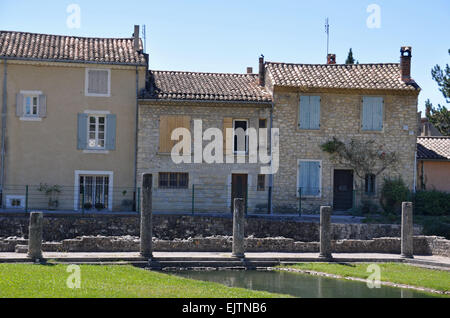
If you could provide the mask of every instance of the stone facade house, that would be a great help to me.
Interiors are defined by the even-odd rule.
[[[265,207],[272,212],[295,212],[300,207],[305,211],[316,211],[320,205],[333,205],[336,210],[348,210],[365,199],[378,199],[384,177],[401,176],[411,189],[415,187],[415,168],[416,138],[418,129],[417,114],[417,101],[420,88],[410,76],[411,47],[402,47],[401,52],[401,63],[380,64],[334,65],[335,56],[330,55],[326,65],[296,64],[266,62],[260,57],[258,75],[248,74],[215,74],[180,72],[164,72],[150,71],[149,84],[139,103],[138,174],[149,172],[157,176],[154,180],[154,188],[157,193],[155,204],[161,211],[167,208],[185,212],[191,209],[190,204],[197,205],[196,211],[220,212],[230,210],[232,201],[238,188],[245,188],[237,195],[247,197],[248,210],[258,212]],[[274,175],[260,175],[259,164],[228,164],[188,163],[174,164],[169,153],[175,142],[170,140],[171,131],[177,127],[184,127],[192,131],[195,119],[202,119],[206,124],[202,129],[227,127],[236,128],[241,125],[258,128],[265,125],[279,129],[279,168]],[[352,139],[362,141],[374,141],[384,153],[396,153],[397,163],[388,167],[378,175],[369,175],[358,178],[355,173],[348,165],[336,162],[319,147],[334,137],[348,144]],[[202,193],[195,195],[195,188],[201,189]]]
[[[135,177],[137,102],[137,92],[145,87],[147,62],[139,36],[139,28],[135,27],[135,37],[125,38],[89,38],[6,31],[0,31],[0,92],[2,107],[1,167],[0,180],[2,206],[7,209],[22,209],[28,206],[37,209],[79,210],[83,203],[109,210],[119,209],[124,199],[133,200]],[[58,185],[60,190],[54,198],[47,198],[45,189],[38,190],[41,184]]]

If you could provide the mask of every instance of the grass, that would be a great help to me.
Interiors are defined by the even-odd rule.
[[[66,265],[39,265],[17,264],[0,264],[0,298],[127,298],[197,298],[201,297],[214,298],[259,298],[287,297],[289,296],[239,288],[232,288],[216,283],[193,280],[158,272],[149,271],[128,265],[120,266],[107,266],[81,265],[81,289],[71,289],[67,287],[66,282],[70,275]]]
[[[428,269],[397,263],[377,263],[381,269],[381,281],[407,285],[419,287],[423,287],[445,292],[450,290],[450,272],[438,270]],[[320,272],[338,275],[344,277],[368,278],[372,274],[367,272],[367,268],[369,264],[352,264],[306,263],[301,263],[290,266],[279,266],[281,267]]]

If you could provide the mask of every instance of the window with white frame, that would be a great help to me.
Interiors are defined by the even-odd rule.
[[[29,95],[24,95],[23,108],[23,115],[27,117],[38,117],[39,113],[39,96],[37,95],[31,94]]]
[[[248,152],[248,137],[247,133],[248,125],[248,120],[244,119],[236,119],[234,120],[233,121],[233,136],[234,134],[233,141],[233,145],[234,153],[237,154],[247,154]]]
[[[110,97],[110,69],[86,69],[85,90],[86,96],[97,96]]]
[[[105,149],[105,127],[106,119],[105,115],[89,115],[88,120],[88,149]]]

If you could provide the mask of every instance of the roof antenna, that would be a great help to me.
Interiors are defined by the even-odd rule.
[[[146,27],[145,23],[142,27],[142,36],[144,40],[144,53],[146,53],[146,41],[147,43],[146,38]]]
[[[327,16],[325,23],[325,31],[327,35],[327,57],[329,53],[329,36],[330,30],[329,19]]]

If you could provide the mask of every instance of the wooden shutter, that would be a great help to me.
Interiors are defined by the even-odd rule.
[[[88,73],[88,92],[92,94],[108,94],[108,71],[106,70],[89,70]]]
[[[223,125],[223,150],[225,155],[232,155],[233,153],[233,136],[227,136],[227,128],[232,129],[233,129],[233,119],[231,118],[224,118]]]
[[[24,95],[19,93],[16,96],[16,116],[21,117],[24,115],[23,103],[24,99]]]
[[[365,97],[363,98],[362,117],[362,129],[365,130],[372,130],[372,116],[373,118],[372,111],[372,107],[371,100],[369,97]]]
[[[82,113],[78,114],[78,123],[77,144],[77,149],[78,149],[82,150],[87,149],[87,128],[88,114],[87,114]]]
[[[376,131],[381,131],[383,127],[383,97],[364,97],[363,100],[362,126],[363,130]]]
[[[116,115],[110,114],[109,113],[106,117],[106,134],[105,149],[108,150],[115,150],[116,142]]]
[[[321,101],[320,96],[310,96],[310,122],[309,129],[320,129],[320,103]]]
[[[301,161],[299,164],[299,187],[301,187],[302,195],[312,196],[311,195],[316,196],[320,194],[320,162],[314,161]]]
[[[160,142],[159,152],[164,153],[171,153],[173,146],[179,141],[171,140],[171,135],[173,131],[177,128],[185,128],[190,130],[190,116],[171,116],[162,115],[160,118],[160,134],[159,138]]]
[[[300,98],[299,111],[299,128],[302,129],[310,129],[310,96],[301,96]]]
[[[38,116],[42,118],[47,116],[47,110],[46,95],[41,95],[43,94],[39,95],[39,112]]]

